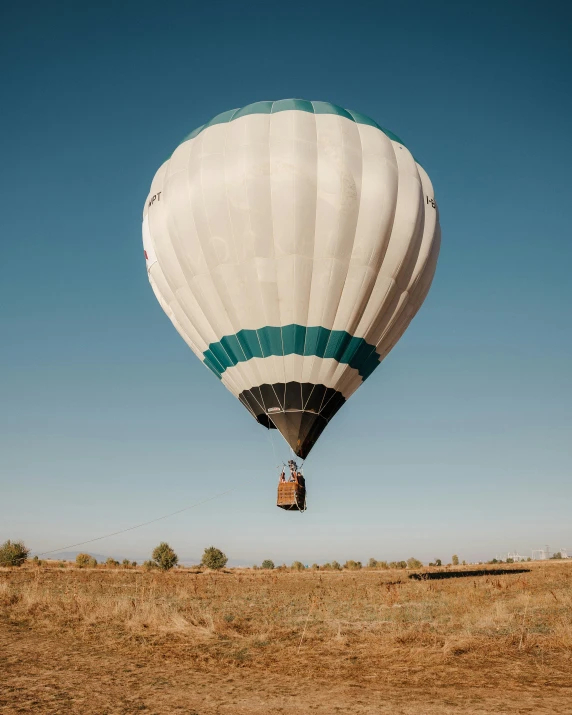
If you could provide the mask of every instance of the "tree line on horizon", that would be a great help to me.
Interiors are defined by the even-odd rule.
[[[333,571],[369,569],[423,569],[424,563],[413,557],[404,561],[380,561],[371,557],[365,566],[361,561],[347,560],[343,565],[334,560],[320,565],[316,563],[309,566],[297,560],[289,566],[284,563],[278,566],[270,559],[263,560],[260,566],[252,565],[253,570],[329,570]],[[149,560],[144,561],[141,567],[148,570],[168,571],[180,565],[178,556],[171,546],[165,542],[161,542],[153,551]],[[31,550],[26,547],[23,541],[14,541],[8,540],[0,546],[0,567],[19,567],[29,560]],[[100,564],[90,553],[81,553],[76,556],[75,565],[80,568],[95,568],[101,565],[112,568],[138,568],[138,562],[125,559],[120,562],[110,557]],[[205,548],[200,564],[189,568],[204,568],[214,570],[224,569],[228,561],[226,554],[215,546]],[[427,566],[435,567],[467,565],[464,559],[461,563],[455,553],[448,564],[443,564],[441,559],[436,558]],[[514,559],[508,558],[504,561],[495,558],[483,563],[490,564],[514,563]],[[30,561],[38,567],[46,562],[35,555]],[[556,553],[549,558],[556,561],[562,558],[561,553]],[[69,562],[60,561],[59,565],[63,567]]]

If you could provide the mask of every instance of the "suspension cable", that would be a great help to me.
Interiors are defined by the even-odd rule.
[[[241,488],[246,484],[250,483],[260,478],[260,474],[251,479],[240,483],[233,487],[210,497],[180,509],[144,522],[113,532],[90,539],[39,553],[38,556],[42,556],[53,553],[80,546],[134,530],[170,517],[200,506]]]

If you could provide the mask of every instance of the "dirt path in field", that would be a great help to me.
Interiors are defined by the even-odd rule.
[[[440,715],[450,713],[494,713],[572,714],[572,688],[537,682],[529,687],[513,683],[504,688],[460,687],[400,687],[380,681],[376,684],[323,682],[301,677],[284,677],[240,668],[220,674],[194,670],[183,660],[162,658],[151,653],[125,654],[78,640],[39,633],[16,626],[0,625],[0,713],[19,713],[109,715],[181,713],[188,715],[295,715],[319,713],[326,715],[377,715],[381,713],[396,715]]]

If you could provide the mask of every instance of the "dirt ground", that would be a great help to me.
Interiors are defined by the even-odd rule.
[[[399,571],[311,572],[234,570],[225,573],[174,571],[166,574],[122,569],[25,568],[0,571],[0,713],[114,715],[180,713],[187,715],[340,715],[422,715],[520,713],[572,715],[572,563],[532,564],[527,570],[433,581],[416,581]]]
[[[21,713],[123,715],[134,713],[184,713],[188,715],[299,715],[309,713],[367,715],[390,713],[397,715],[427,715],[451,713],[532,713],[537,714],[572,713],[572,676],[567,682],[560,677],[546,680],[535,678],[531,686],[523,685],[519,678],[509,678],[506,684],[472,685],[462,689],[429,678],[426,685],[406,685],[410,674],[418,682],[420,673],[401,672],[395,665],[367,685],[356,673],[356,681],[330,682],[312,678],[312,672],[287,675],[241,669],[213,674],[191,667],[178,659],[157,658],[145,651],[134,657],[71,638],[36,633],[18,625],[2,625],[0,631],[0,713]],[[460,665],[450,665],[458,680]]]

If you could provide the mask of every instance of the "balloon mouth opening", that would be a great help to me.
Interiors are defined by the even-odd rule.
[[[314,411],[295,409],[274,410],[271,414],[263,413],[256,416],[257,421],[269,429],[277,429],[297,456],[303,459],[307,457],[319,437],[328,424],[328,420],[322,415]]]
[[[324,416],[319,413],[312,410],[290,409],[278,409],[257,415],[256,419],[260,424],[269,429],[274,429],[281,430],[276,424],[274,420],[276,419],[280,420],[279,415],[296,414],[304,414],[313,415],[327,423],[328,421]]]

